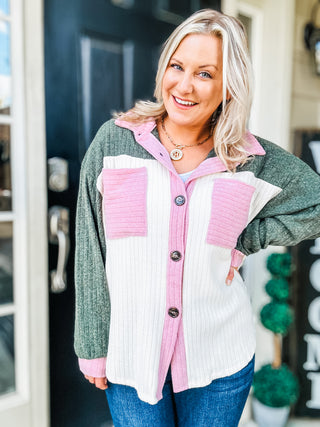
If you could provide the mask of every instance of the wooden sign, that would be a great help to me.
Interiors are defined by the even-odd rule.
[[[295,311],[295,326],[291,331],[289,337],[289,346],[287,352],[289,363],[298,376],[300,385],[300,397],[293,412],[298,416],[320,417],[320,238],[313,240],[309,240],[302,242],[291,250],[295,267],[292,283],[292,301]],[[295,140],[294,153],[318,173],[320,174],[320,130],[312,131],[295,131]]]

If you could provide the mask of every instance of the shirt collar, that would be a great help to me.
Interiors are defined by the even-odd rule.
[[[167,168],[175,174],[177,174],[168,152],[161,143],[158,137],[159,136],[156,127],[156,122],[152,120],[146,122],[138,125],[134,123],[125,121],[120,119],[116,119],[115,122],[117,126],[131,130],[134,134],[136,141],[156,159]],[[205,160],[200,164],[192,174],[189,179],[193,179],[205,175],[220,172],[227,171],[227,169],[223,162],[217,157],[214,149],[212,149]],[[246,131],[245,138],[248,143],[245,150],[248,152],[248,156],[253,155],[265,155],[265,151],[256,138],[248,131]]]

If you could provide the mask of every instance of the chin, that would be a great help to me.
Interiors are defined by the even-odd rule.
[[[170,113],[170,111],[169,110],[168,115],[169,120],[177,126],[182,126],[186,127],[190,126],[195,127],[199,127],[205,126],[205,123],[200,122],[191,117],[188,117],[187,114],[183,115],[184,114],[178,114]]]
[[[168,118],[173,122],[178,125],[178,124],[185,125],[190,124],[194,122],[194,119],[188,113],[190,112],[184,111],[171,111],[173,110],[169,108],[167,111]]]
[[[168,115],[169,120],[177,126],[188,126],[195,125],[194,121],[186,119],[178,119],[172,116]]]

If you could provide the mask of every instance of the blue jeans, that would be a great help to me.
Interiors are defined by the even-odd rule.
[[[108,382],[109,386],[106,393],[114,427],[177,427],[237,427],[252,384],[254,369],[254,356],[247,366],[233,375],[217,379],[207,386],[189,389],[178,393],[173,393],[170,368],[163,389],[163,397],[157,404],[152,405],[142,401],[138,398],[136,390],[132,387]]]

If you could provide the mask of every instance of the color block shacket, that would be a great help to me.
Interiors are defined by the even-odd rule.
[[[168,153],[159,140],[154,121],[137,126],[127,122],[110,120],[100,128],[82,163],[77,211],[76,232],[75,282],[76,290],[75,351],[78,356],[81,370],[89,376],[107,376],[109,381],[135,387],[141,400],[155,405],[162,397],[162,388],[170,364],[174,392],[207,385],[214,379],[235,373],[249,362],[255,352],[255,335],[249,293],[237,271],[230,287],[224,283],[231,265],[239,266],[244,257],[270,245],[294,245],[304,239],[312,239],[320,236],[320,177],[301,160],[272,143],[247,133],[249,160],[234,173],[229,173],[212,149],[207,158],[191,174],[184,183],[174,168]]]

